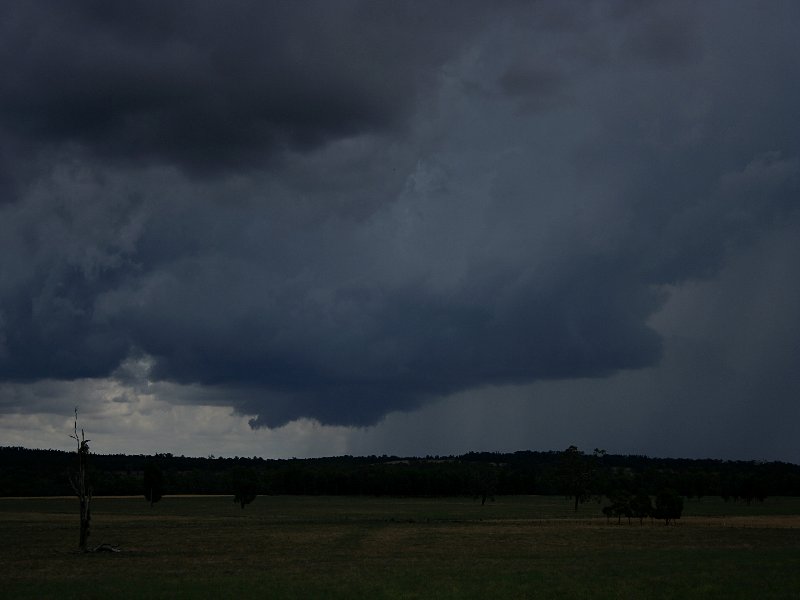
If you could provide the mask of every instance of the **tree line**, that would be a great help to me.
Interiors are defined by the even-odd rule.
[[[609,456],[604,450],[595,449],[589,456],[573,445],[561,452],[499,454],[471,453],[458,457],[397,458],[393,457],[343,457],[284,461],[255,458],[199,459],[160,453],[154,456],[98,455],[99,467],[88,460],[91,449],[82,429],[79,437],[77,407],[72,437],[77,444],[76,454],[50,450],[30,450],[19,447],[0,447],[0,496],[62,494],[60,471],[68,456],[77,456],[77,465],[66,465],[65,477],[80,503],[79,552],[121,551],[108,543],[89,548],[91,501],[98,483],[100,494],[143,494],[151,507],[160,500],[169,484],[173,493],[230,493],[242,509],[261,493],[423,496],[451,496],[472,495],[483,503],[497,494],[558,493],[572,498],[576,513],[580,503],[605,497],[611,502],[601,509],[608,519],[637,518],[642,524],[645,518],[663,519],[666,525],[682,516],[683,498],[674,484],[687,485],[688,495],[702,495],[717,481],[724,499],[763,500],[773,490],[797,492],[798,466],[785,463],[718,463],[719,470],[685,469],[686,461]],[[653,486],[659,484],[654,506],[652,502]],[[200,481],[200,490],[191,487]],[[630,463],[639,464],[638,472]]]
[[[224,458],[175,456],[167,453],[149,455],[93,454],[90,469],[94,495],[145,495],[153,503],[163,494],[235,494],[234,483],[248,496],[265,495],[473,496],[485,502],[494,496],[524,494],[559,495],[570,497],[576,505],[594,497],[627,498],[643,494],[654,497],[668,489],[683,497],[719,496],[730,501],[757,502],[769,496],[800,496],[800,465],[782,462],[730,461],[707,459],[679,459],[610,454],[600,451],[585,453],[572,446],[563,451],[498,453],[473,452],[458,456],[397,457],[393,456],[346,456],[305,459]],[[75,453],[55,450],[34,450],[17,447],[0,447],[0,496],[49,496],[74,494],[68,474],[75,461]]]

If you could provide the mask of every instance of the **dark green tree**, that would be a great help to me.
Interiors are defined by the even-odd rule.
[[[143,485],[144,487],[144,496],[149,503],[151,507],[162,498],[164,487],[164,475],[160,468],[155,462],[151,460],[145,465]]]
[[[627,518],[629,523],[633,513],[633,497],[627,490],[620,490],[609,495],[610,505],[603,508],[602,512],[609,518],[616,516],[619,524],[623,516]]]
[[[258,479],[257,475],[252,469],[241,467],[237,467],[233,469],[231,476],[234,495],[234,502],[239,503],[242,510],[248,504],[255,500],[258,490]]]
[[[473,497],[481,499],[481,505],[485,505],[487,499],[493,501],[498,487],[498,480],[497,467],[493,464],[478,464],[472,469],[470,485],[472,489]]]
[[[556,473],[558,488],[563,495],[574,500],[574,511],[577,512],[579,504],[594,499],[600,499],[598,486],[599,466],[600,458],[605,455],[605,451],[596,449],[591,456],[587,456],[575,446],[571,445],[565,450],[560,455]]]
[[[638,518],[640,521],[640,525],[642,525],[645,518],[652,516],[653,510],[651,499],[649,495],[644,491],[640,490],[631,500],[631,513],[634,518]]]
[[[670,520],[676,520],[681,518],[684,503],[682,498],[675,490],[669,489],[665,489],[658,493],[656,497],[655,506],[653,513],[653,517],[657,519],[661,519],[665,520],[665,525],[669,525]]]

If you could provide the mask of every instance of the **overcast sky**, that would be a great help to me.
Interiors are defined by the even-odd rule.
[[[67,449],[74,406],[96,452],[282,457],[351,454],[449,454],[477,450],[562,449],[569,445],[650,456],[800,460],[800,2],[492,1],[147,2],[18,0],[0,6],[0,444]]]

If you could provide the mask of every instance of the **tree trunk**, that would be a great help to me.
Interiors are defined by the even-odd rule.
[[[80,498],[80,529],[79,548],[81,552],[86,552],[87,550],[88,539],[90,534],[90,522],[91,518],[90,497]]]
[[[79,499],[80,511],[80,527],[79,548],[81,552],[86,552],[90,530],[92,490],[86,479],[86,467],[85,454],[81,454],[80,469],[75,487],[77,495]]]
[[[87,471],[87,467],[89,451],[89,444],[82,429],[80,438],[77,433],[77,407],[75,411],[74,433],[71,437],[78,443],[78,472],[69,478],[70,483],[79,500],[80,522],[79,551],[84,552],[88,551],[87,545],[90,531],[92,488]]]

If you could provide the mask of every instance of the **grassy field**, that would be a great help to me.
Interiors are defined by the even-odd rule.
[[[800,498],[773,498],[760,505],[725,504],[719,498],[687,501],[683,519],[667,528],[661,523],[609,525],[596,504],[582,505],[576,516],[567,499],[546,497],[502,497],[485,506],[468,499],[422,499],[311,497],[260,497],[243,511],[227,497],[166,497],[151,509],[143,498],[95,498],[91,544],[118,544],[121,553],[76,554],[78,531],[77,499],[0,499],[0,527],[4,542],[0,547],[0,598],[583,598],[800,598]]]

